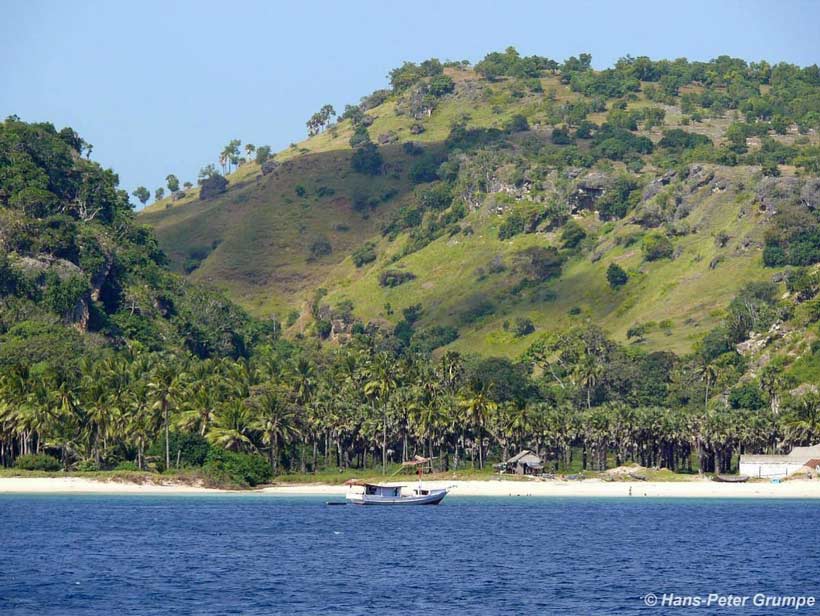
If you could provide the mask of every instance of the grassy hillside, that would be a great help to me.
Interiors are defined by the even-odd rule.
[[[407,198],[411,187],[405,174],[398,173],[368,178],[349,170],[350,151],[339,150],[305,155],[287,161],[271,176],[241,183],[233,176],[236,186],[218,199],[175,204],[169,209],[153,209],[142,214],[141,219],[155,228],[158,237],[178,271],[189,270],[193,279],[212,282],[226,289],[236,300],[258,315],[283,314],[290,309],[299,307],[317,285],[322,285],[332,269],[364,241],[377,234],[386,216]],[[387,164],[399,169],[405,158],[399,146],[389,146],[384,153]],[[331,253],[325,254],[320,244],[327,240]]]
[[[699,231],[678,240],[679,257],[650,263],[644,262],[639,239],[646,231],[626,221],[604,226],[592,214],[577,217],[589,235],[585,248],[570,257],[561,277],[538,291],[513,292],[519,277],[514,271],[515,254],[530,246],[560,243],[560,230],[536,234],[522,234],[508,240],[497,239],[500,216],[484,211],[473,212],[464,222],[475,230],[473,236],[444,237],[395,263],[418,275],[417,279],[390,290],[378,286],[378,275],[395,247],[383,239],[385,258],[359,272],[348,259],[333,272],[330,303],[350,299],[363,319],[386,318],[384,304],[389,303],[398,315],[403,308],[420,302],[425,308],[421,324],[446,323],[460,327],[463,336],[452,345],[459,350],[515,356],[521,353],[540,333],[590,321],[598,324],[623,341],[629,328],[648,323],[647,346],[688,352],[693,342],[717,323],[725,307],[744,283],[773,275],[762,267],[759,248],[741,249],[742,242],[763,243],[763,219],[751,206],[752,195],[733,186],[716,194],[706,185],[693,196],[697,204],[689,219]],[[606,268],[614,261],[632,274],[631,282],[621,289],[612,290],[607,283]],[[517,336],[503,325],[521,317],[530,318],[537,329],[531,335]],[[469,309],[484,300],[494,303],[493,313],[466,324]],[[739,183],[752,175],[752,169],[719,169],[719,173]],[[726,245],[718,248],[715,239],[722,231],[732,236]],[[492,261],[500,260],[506,269],[492,274]],[[743,219],[738,216],[742,208],[753,211]]]
[[[251,161],[229,176],[228,192],[200,202],[195,191],[179,201],[164,200],[148,207],[139,218],[153,227],[177,270],[227,290],[231,297],[256,315],[290,319],[292,333],[303,331],[314,320],[349,313],[363,322],[399,323],[405,308],[421,305],[415,331],[443,325],[458,330],[453,349],[517,357],[538,335],[584,323],[597,323],[615,337],[647,347],[684,352],[723,318],[725,307],[747,281],[768,280],[781,270],[763,266],[762,251],[771,214],[759,207],[757,192],[764,175],[795,176],[794,152],[816,148],[817,132],[804,126],[735,135],[744,118],[737,109],[718,109],[706,98],[732,94],[732,84],[704,80],[681,84],[674,94],[663,93],[655,83],[616,72],[538,70],[537,77],[494,75],[480,64],[475,69],[461,65],[444,67],[452,89],[419,111],[419,99],[435,78],[416,78],[413,86],[385,91],[364,99],[360,109],[368,121],[347,118],[276,155],[279,168],[267,176]],[[371,177],[350,170],[350,138],[360,123],[386,159],[383,173]],[[647,138],[655,147],[655,153],[599,154],[605,146],[596,135],[623,122],[632,138]],[[445,184],[454,192],[453,204],[441,214],[424,209],[415,225],[395,225],[420,202],[420,192]],[[563,261],[560,274],[536,281],[527,273],[526,249],[555,247]],[[622,176],[631,179],[627,210],[616,216],[599,213],[600,200]],[[445,163],[431,183],[410,179],[418,160],[435,156]],[[575,204],[575,194],[592,173],[604,178],[606,186],[585,204]],[[660,233],[674,252],[658,260],[648,260],[642,244]],[[676,150],[661,140],[675,130],[709,138]],[[613,262],[628,272],[630,281],[620,289],[609,286],[605,272]],[[587,235],[577,246],[565,247],[565,221],[574,221]],[[379,284],[384,273],[393,270],[411,272],[416,278],[394,287]],[[357,267],[350,255],[370,241],[377,259]],[[501,229],[518,215],[536,223],[508,237]],[[322,316],[312,305],[317,287],[327,289]],[[793,152],[771,171],[777,148]],[[760,84],[756,94],[766,96],[772,86]],[[475,197],[464,198],[465,190],[475,187]],[[533,328],[515,326],[528,318]],[[645,191],[659,185],[660,196]]]

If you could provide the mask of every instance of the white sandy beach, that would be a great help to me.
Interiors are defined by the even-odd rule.
[[[795,480],[774,484],[767,482],[751,482],[743,484],[731,484],[702,480],[670,482],[607,482],[594,479],[581,481],[511,481],[505,480],[425,481],[424,486],[432,488],[451,487],[451,496],[533,496],[556,497],[629,497],[642,497],[687,498],[820,498],[820,480]],[[186,494],[229,493],[225,491],[180,484],[142,484],[99,480],[78,477],[46,478],[0,477],[0,494],[21,493],[53,494],[66,493],[151,494]],[[261,488],[252,492],[270,495],[311,495],[344,496],[347,487],[341,485],[299,484]],[[410,486],[415,482],[390,482]]]
[[[129,482],[109,481],[78,477],[39,477],[35,478],[17,477],[2,477],[0,481],[0,494],[17,493],[57,494],[64,493],[159,494],[188,494],[220,492],[219,490],[180,484],[153,484],[147,483],[141,484]]]

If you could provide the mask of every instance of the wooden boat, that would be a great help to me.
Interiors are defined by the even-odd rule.
[[[448,489],[425,489],[422,484],[422,466],[431,462],[432,458],[424,458],[419,455],[412,460],[402,463],[402,468],[415,467],[418,474],[418,486],[406,492],[407,485],[387,485],[370,483],[354,479],[348,480],[345,484],[349,489],[345,499],[354,504],[365,505],[438,505],[448,493]]]
[[[405,490],[408,486],[400,485],[390,485],[374,484],[351,479],[345,484],[350,487],[346,498],[351,504],[366,505],[438,505],[447,494],[448,489],[424,489],[420,482],[418,487],[411,489],[408,494]]]
[[[712,478],[713,481],[725,483],[744,483],[748,481],[750,477],[743,475],[714,475]]]

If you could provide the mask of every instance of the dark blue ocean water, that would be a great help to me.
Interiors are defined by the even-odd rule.
[[[324,498],[251,495],[197,496],[12,496],[0,496],[0,614],[361,614],[366,613],[507,614],[628,614],[795,613],[795,609],[702,607],[695,609],[646,607],[642,598],[648,593],[688,595],[765,593],[820,596],[820,504],[811,501],[497,498],[450,497],[439,507],[395,508],[327,507]],[[799,614],[818,613],[817,606],[800,610]]]

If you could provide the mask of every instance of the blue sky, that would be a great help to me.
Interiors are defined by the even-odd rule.
[[[169,172],[194,182],[199,168],[214,159],[231,137],[280,149],[306,135],[305,120],[325,102],[337,109],[386,84],[386,73],[403,61],[429,58],[480,60],[485,53],[514,45],[524,54],[540,54],[560,60],[582,52],[591,52],[595,68],[607,67],[624,54],[705,60],[725,53],[751,60],[786,61],[802,65],[820,62],[817,28],[820,21],[820,2],[693,1],[505,2],[358,1],[342,3],[299,1],[83,1],[4,0],[0,6],[0,46],[0,116],[15,114],[28,121],[50,121],[59,127],[70,125],[94,146],[92,158],[117,171],[128,192],[141,183],[154,190]]]

